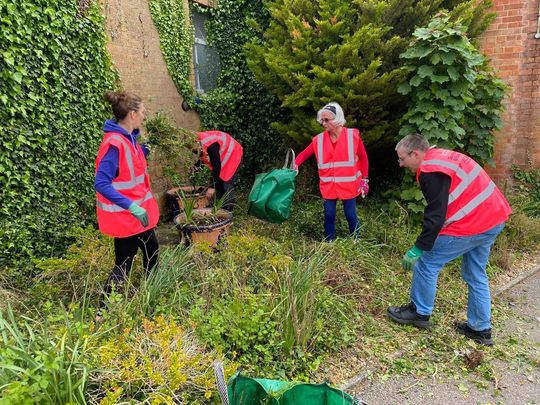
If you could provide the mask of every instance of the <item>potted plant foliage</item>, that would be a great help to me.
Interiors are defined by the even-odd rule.
[[[208,243],[211,247],[216,247],[222,236],[226,234],[232,224],[233,217],[231,212],[222,208],[225,200],[226,195],[216,200],[212,208],[196,208],[196,199],[182,195],[183,212],[174,217],[174,222],[179,232],[180,242],[187,246],[191,244],[204,241]]]
[[[193,198],[195,202],[195,208],[204,208],[210,205],[214,194],[214,189],[207,185],[210,174],[208,168],[204,165],[196,166],[194,160],[199,158],[192,152],[198,149],[198,138],[194,132],[183,128],[174,126],[164,112],[158,112],[154,117],[145,121],[146,134],[148,144],[155,148],[159,159],[162,164],[163,174],[168,184],[165,195],[170,219],[174,217],[184,210],[183,198]]]

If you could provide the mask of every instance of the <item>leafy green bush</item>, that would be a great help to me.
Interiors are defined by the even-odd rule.
[[[186,184],[190,171],[194,164],[195,157],[193,150],[198,148],[198,140],[195,132],[174,125],[166,113],[159,111],[152,117],[145,120],[144,125],[146,129],[146,136],[153,153],[150,155],[150,159],[157,159],[160,163],[169,188]]]
[[[404,123],[399,133],[403,136],[416,132],[425,136],[432,145],[463,152],[475,159],[479,164],[492,163],[494,138],[493,131],[503,126],[499,116],[503,108],[502,102],[506,91],[506,85],[490,69],[485,58],[474,46],[466,36],[466,26],[450,21],[447,15],[438,15],[424,28],[417,29],[413,35],[415,39],[407,50],[400,56],[407,61],[404,68],[410,75],[398,88],[401,93],[411,97],[411,104],[408,111],[403,118]],[[422,193],[414,183],[412,173],[406,173],[401,198],[414,213],[422,212],[424,205]]]
[[[81,228],[73,230],[69,235],[76,240],[69,247],[63,256],[35,260],[33,269],[34,277],[31,293],[33,297],[42,301],[48,299],[53,301],[60,300],[67,303],[80,301],[87,296],[93,297],[98,296],[105,281],[114,264],[113,240],[91,227],[83,229]]]
[[[250,370],[258,369],[262,365],[275,365],[281,355],[279,345],[280,339],[278,324],[270,315],[271,308],[268,303],[268,299],[254,294],[248,290],[235,290],[232,296],[214,300],[211,307],[207,308],[203,303],[191,313],[197,326],[197,332],[199,336],[213,347],[219,348],[230,355],[232,359]]]
[[[214,373],[212,367],[213,360],[222,356],[215,353],[205,351],[190,331],[180,325],[173,319],[160,316],[153,319],[145,319],[137,322],[133,328],[125,328],[118,333],[97,340],[93,360],[99,367],[91,376],[91,387],[89,395],[93,403],[108,404],[115,404],[126,401],[139,401],[158,404],[171,404],[175,403],[204,404],[217,396]],[[225,373],[230,376],[234,371],[234,363],[225,362]]]
[[[229,248],[214,259],[198,259],[198,268],[209,268],[201,279],[191,280],[192,284],[200,286],[200,300],[191,315],[196,323],[199,336],[213,347],[222,350],[249,370],[264,375],[305,378],[316,369],[327,354],[350,343],[354,338],[354,313],[349,302],[334,291],[326,283],[326,254],[320,249],[299,248],[294,258],[279,252],[283,247],[262,237],[248,233],[240,236],[231,236],[225,240]]]
[[[411,95],[411,106],[403,118],[404,124],[400,131],[401,137],[417,131],[422,134],[432,143],[440,147],[459,150],[468,154],[480,164],[489,162],[493,153],[493,129],[500,129],[502,125],[499,116],[503,108],[502,101],[505,94],[506,85],[491,72],[484,57],[466,37],[465,27],[457,23],[450,22],[448,16],[437,16],[424,28],[417,29],[413,35],[415,39],[407,51],[400,56],[407,61],[404,67],[410,73],[409,78],[398,87],[402,94]]]
[[[93,222],[95,200],[92,184],[95,157],[100,141],[99,129],[109,112],[102,98],[105,91],[113,87],[114,76],[106,49],[106,40],[99,4],[95,1],[88,2],[44,0],[0,0],[1,29],[0,34],[0,105],[0,175],[2,208],[0,212],[0,264],[13,262],[27,257],[46,256],[61,253],[70,239],[69,232],[71,228]]]

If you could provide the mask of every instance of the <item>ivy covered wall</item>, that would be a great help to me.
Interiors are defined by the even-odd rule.
[[[102,136],[100,128],[104,119],[110,114],[102,98],[105,91],[112,88],[115,79],[106,50],[102,16],[96,1],[56,0],[0,0],[0,12],[2,28],[0,32],[0,189],[0,264],[12,262],[22,258],[54,254],[62,251],[73,227],[90,223],[94,217],[95,198],[93,190],[94,159]]]
[[[263,85],[256,81],[247,64],[244,46],[248,42],[260,40],[264,30],[269,24],[269,15],[262,0],[220,0],[216,8],[204,8],[194,4],[199,11],[208,13],[211,17],[206,26],[209,43],[217,49],[221,62],[221,71],[218,77],[217,87],[202,98],[202,103],[197,107],[200,114],[201,124],[204,129],[218,128],[227,132],[240,141],[244,148],[243,166],[241,173],[251,182],[251,176],[283,159],[279,151],[284,139],[270,125],[281,118],[282,114],[280,103]]]

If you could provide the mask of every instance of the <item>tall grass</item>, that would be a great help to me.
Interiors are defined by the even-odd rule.
[[[134,286],[129,278],[126,287],[120,300],[112,298],[109,304],[109,310],[108,318],[116,317],[120,320],[127,316],[139,317],[138,316],[150,317],[155,314],[160,305],[165,305],[169,308],[180,308],[185,299],[182,295],[184,290],[183,286],[190,273],[194,268],[190,255],[190,250],[182,245],[178,245],[172,248],[161,249],[158,263],[146,279],[142,279],[138,287]]]
[[[279,303],[276,308],[282,321],[283,350],[288,354],[296,347],[305,350],[310,339],[317,329],[314,325],[317,321],[319,310],[317,298],[322,286],[327,258],[327,254],[319,247],[306,257],[291,263],[276,274],[279,285]]]
[[[2,346],[0,350],[0,396],[3,404],[42,403],[53,404],[85,404],[85,394],[89,372],[89,367],[85,362],[85,355],[88,349],[88,338],[77,331],[76,325],[72,324],[67,313],[64,313],[65,321],[64,331],[60,336],[53,330],[47,321],[41,324],[27,317],[21,317],[22,322],[16,322],[11,306],[6,311],[0,313],[0,329]]]

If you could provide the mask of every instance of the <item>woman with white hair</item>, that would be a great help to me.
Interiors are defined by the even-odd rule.
[[[343,127],[346,121],[341,106],[336,102],[330,102],[317,112],[317,120],[324,128],[323,132],[315,136],[307,148],[298,155],[295,161],[297,168],[311,156],[315,154],[318,168],[320,192],[324,200],[324,223],[325,239],[330,241],[335,239],[335,222],[337,201],[342,200],[345,216],[349,225],[349,232],[352,236],[357,234],[359,226],[356,210],[356,197],[360,195],[365,198],[369,190],[368,181],[368,158],[358,129]]]

